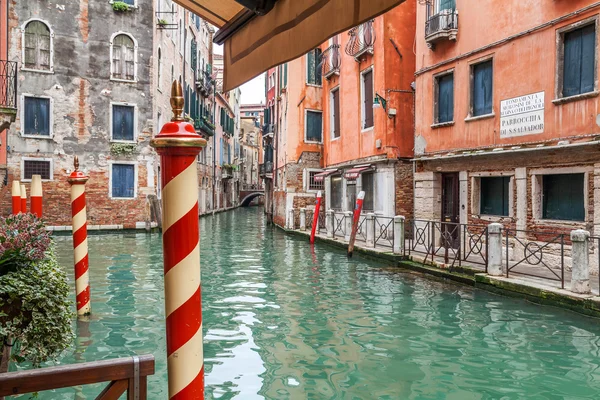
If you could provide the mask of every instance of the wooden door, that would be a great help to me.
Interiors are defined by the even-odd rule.
[[[458,173],[447,173],[442,175],[442,235],[444,247],[451,247],[456,248],[459,243],[460,226],[457,224],[460,222],[459,211],[459,178]]]

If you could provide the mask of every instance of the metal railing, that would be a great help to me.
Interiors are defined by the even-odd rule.
[[[214,136],[215,132],[215,128],[213,124],[205,117],[197,118],[194,122],[194,127],[196,131],[200,131],[203,133],[207,136]]]
[[[266,175],[267,174],[272,174],[273,170],[273,163],[269,161],[262,164],[259,164],[259,175],[262,176]]]
[[[276,133],[277,125],[275,124],[264,124],[262,128],[262,131],[263,135],[274,134]]]
[[[393,248],[394,242],[394,218],[388,217],[375,216],[373,225],[374,227],[374,242],[375,248],[379,244],[380,246]]]
[[[434,262],[436,257],[442,258],[444,263],[453,268],[457,265],[462,266],[462,261],[483,266],[487,273],[488,259],[488,227],[483,225],[473,225],[425,220],[414,220],[406,223],[405,228],[406,241],[405,254],[409,255],[413,253],[426,255],[422,263],[429,261]]]
[[[17,109],[17,62],[8,61],[4,60],[0,60],[0,107]]]
[[[564,233],[550,232],[530,231],[511,229],[504,229],[503,235],[505,250],[506,276],[508,278],[510,273],[560,282],[562,290],[564,289],[565,255],[565,242],[570,242],[570,236]],[[550,264],[559,265],[559,268],[552,268]],[[535,240],[529,240],[528,237],[535,237]],[[512,258],[510,251],[512,247]]]
[[[443,10],[439,13],[432,16],[427,19],[425,27],[425,37],[428,38],[439,33],[444,32],[456,30],[458,29],[458,14],[456,10],[447,9],[449,10]]]
[[[326,230],[326,217],[325,212],[324,210],[320,210],[318,218],[318,223],[317,232],[324,231]],[[314,217],[314,210],[306,210],[306,229],[311,230],[313,225]]]
[[[373,26],[374,20],[370,20],[358,26],[353,28],[348,32],[350,39],[345,48],[346,54],[356,58],[367,52],[373,52],[373,48],[376,38]]]
[[[203,96],[209,96],[213,91],[213,80],[208,71],[204,70],[205,71],[199,71],[196,81],[196,88],[200,91]]]
[[[345,214],[342,212],[335,212],[332,214],[333,224],[333,237],[345,237],[346,233],[346,231]]]
[[[127,391],[129,399],[136,399],[143,400],[147,399],[147,377],[155,373],[155,361],[151,354],[131,357],[75,364],[52,367],[0,374],[0,396],[8,396],[39,392],[43,391],[106,382],[111,382],[101,393],[96,399],[117,400]]]
[[[262,185],[258,184],[254,184],[242,183],[240,189],[243,191],[264,191],[264,187]]]
[[[340,44],[334,44],[324,50],[321,56],[322,74],[326,79],[335,74],[339,74],[342,59],[340,53]]]
[[[600,293],[600,236],[592,236],[589,238],[589,242],[592,247],[591,249],[593,254],[595,252],[597,259],[596,257],[597,267],[597,272],[598,276],[597,277],[599,285],[599,295]]]
[[[359,218],[359,221],[357,227],[356,240],[360,241],[367,242],[368,235],[367,230],[368,230],[367,225],[368,225],[366,216],[362,214]]]

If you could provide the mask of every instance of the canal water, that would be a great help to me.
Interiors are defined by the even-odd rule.
[[[200,223],[205,347],[206,390],[208,399],[547,399],[598,399],[600,395],[600,321],[554,308],[544,307],[403,271],[357,256],[349,261],[342,250],[319,244],[312,250],[306,239],[290,236],[266,224],[261,208],[250,208],[203,218]],[[90,323],[74,324],[80,336],[59,363],[72,363],[151,353],[157,357],[156,374],[149,381],[150,399],[167,399],[161,248],[160,235],[128,233],[90,237],[90,254],[93,316]],[[102,387],[97,385],[39,394],[42,399],[93,399]],[[72,254],[71,239],[60,236],[57,240],[60,262],[71,272]]]

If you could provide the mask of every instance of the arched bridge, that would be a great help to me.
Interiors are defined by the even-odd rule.
[[[239,191],[240,206],[245,207],[249,206],[253,200],[260,196],[264,196],[264,187],[252,186],[249,185],[248,187],[244,187]]]

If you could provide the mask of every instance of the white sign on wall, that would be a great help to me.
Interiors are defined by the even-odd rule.
[[[500,111],[501,115],[500,122],[500,138],[506,138],[544,133],[544,108],[545,92],[540,92],[501,101],[500,106]]]

